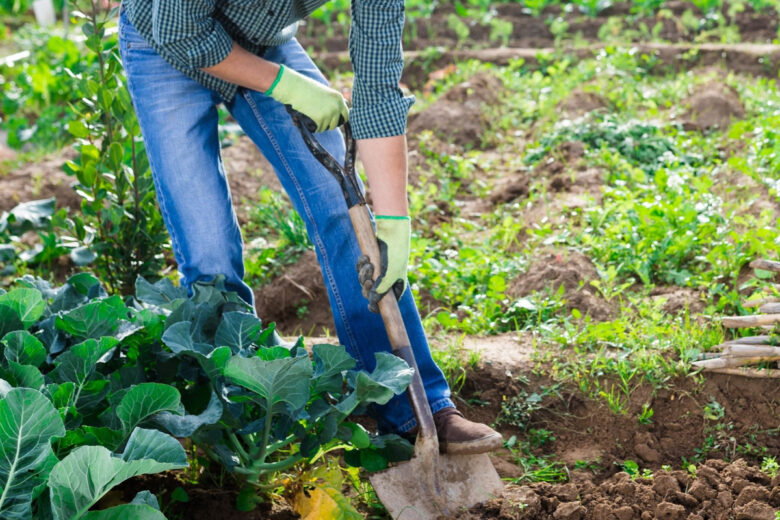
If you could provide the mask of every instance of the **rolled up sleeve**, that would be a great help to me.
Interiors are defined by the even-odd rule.
[[[214,0],[154,0],[152,14],[152,34],[156,45],[165,52],[167,56],[183,69],[195,70],[213,66],[224,60],[232,50],[233,41],[221,24],[213,18],[214,8]]]
[[[407,113],[414,101],[414,96],[405,96],[398,84],[403,70],[402,33],[404,22],[404,0],[351,0],[352,21],[350,33],[349,50],[355,76],[352,95],[353,105],[349,115],[354,138],[359,139],[386,137],[405,134]]]

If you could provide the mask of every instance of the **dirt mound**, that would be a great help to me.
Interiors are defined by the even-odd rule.
[[[570,117],[580,117],[595,111],[609,108],[609,103],[601,96],[592,92],[587,92],[579,88],[577,88],[565,99],[557,105],[559,110]]]
[[[271,165],[260,152],[256,145],[246,136],[239,136],[232,145],[227,147],[222,150],[223,163],[231,190],[231,195],[240,225],[246,224],[251,210],[250,206],[252,202],[257,201],[259,192],[264,186],[280,192],[282,188],[275,174]]]
[[[757,468],[749,466],[741,459],[729,464],[720,460],[710,460],[696,468],[695,476],[685,471],[657,472],[653,478],[633,478],[623,471],[598,485],[594,484],[591,474],[574,472],[571,483],[558,486],[544,483],[525,486],[507,486],[502,496],[457,517],[462,520],[494,518],[508,519],[571,520],[691,520],[716,519],[775,520],[775,511],[780,505],[780,477],[771,479]]]
[[[780,438],[775,432],[780,420],[780,396],[774,390],[778,387],[772,381],[709,373],[700,383],[688,376],[669,380],[667,388],[655,389],[646,385],[637,387],[624,401],[624,413],[614,412],[603,401],[585,397],[577,387],[563,385],[550,393],[555,381],[533,374],[534,362],[519,362],[512,370],[491,361],[490,349],[482,349],[485,358],[477,370],[470,371],[460,395],[466,401],[478,399],[483,405],[462,408],[469,419],[491,424],[501,415],[505,403],[513,398],[529,399],[523,396],[543,396],[522,419],[522,424],[505,421],[498,428],[507,440],[514,434],[521,438],[531,429],[545,429],[551,432],[552,441],[535,451],[534,456],[553,454],[571,469],[578,463],[586,463],[593,468],[598,483],[620,471],[613,462],[634,461],[643,469],[658,470],[665,464],[677,468],[683,459],[690,460],[705,456],[732,459],[742,457],[758,463],[763,455],[780,453]],[[533,338],[520,336],[510,347],[522,354],[523,345],[533,344]],[[640,424],[636,418],[646,407],[654,411],[648,424]],[[512,454],[504,450],[495,454],[517,464]],[[619,382],[604,381],[600,383],[604,389],[617,388]]]
[[[690,107],[683,117],[683,125],[686,130],[695,130],[726,129],[730,124],[732,119],[740,119],[745,117],[745,110],[737,92],[733,87],[715,82],[710,82],[696,88],[692,96],[688,100],[686,104]]]
[[[706,306],[705,302],[702,299],[702,293],[694,289],[674,286],[657,287],[651,291],[650,296],[654,299],[664,299],[663,310],[669,314],[678,314],[682,313],[687,309],[690,314],[694,314],[702,312]]]
[[[498,180],[489,196],[489,200],[492,205],[506,204],[520,198],[525,198],[530,194],[531,178],[523,172],[518,172],[515,176],[508,178]]]
[[[504,89],[503,85],[499,79],[489,73],[481,73],[476,75],[469,80],[453,87],[426,110],[409,118],[409,133],[413,135],[429,129],[439,137],[456,145],[473,148],[481,144],[483,132],[490,123],[484,113],[485,106],[497,104]]]
[[[283,335],[322,335],[327,328],[332,334],[335,328],[324,283],[314,251],[306,251],[298,261],[270,283],[254,291],[258,316],[266,323],[275,322],[278,331]]]
[[[77,193],[70,187],[77,180],[65,174],[62,167],[65,162],[75,158],[76,152],[71,148],[67,148],[52,154],[37,162],[29,163],[14,168],[5,175],[0,176],[0,212],[10,210],[21,202],[56,197],[56,208],[79,209],[81,200]]]
[[[521,297],[526,296],[533,292],[547,292],[552,295],[562,286],[564,287],[564,299],[568,310],[576,308],[581,312],[583,316],[588,315],[596,321],[604,321],[610,319],[614,316],[615,310],[610,303],[597,296],[594,289],[589,286],[588,282],[599,278],[597,271],[588,257],[578,252],[569,250],[548,254],[530,266],[527,272],[515,279],[508,289],[507,294],[512,297]]]

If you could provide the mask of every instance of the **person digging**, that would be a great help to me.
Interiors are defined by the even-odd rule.
[[[224,274],[226,288],[237,292],[254,309],[254,295],[244,280],[243,243],[220,154],[217,105],[221,102],[269,161],[298,213],[303,218],[323,275],[338,337],[362,369],[374,370],[374,352],[392,351],[380,316],[368,309],[360,292],[365,292],[374,308],[378,300],[389,293],[396,295],[437,429],[441,450],[450,454],[480,454],[502,447],[501,435],[486,425],[469,421],[455,408],[445,376],[434,362],[406,276],[410,238],[406,188],[407,171],[406,116],[414,98],[404,96],[398,85],[403,65],[401,43],[404,0],[353,0],[349,49],[354,72],[353,104],[351,111],[340,93],[332,89],[294,36],[298,23],[326,0],[122,0],[119,21],[120,52],[127,79],[127,86],[139,121],[154,180],[159,207],[168,230],[183,286],[192,293],[192,285]],[[286,105],[316,122],[316,139],[335,157],[345,157],[345,143],[338,126],[349,120],[373,195],[376,232],[383,257],[376,282],[372,281],[372,266],[361,265],[359,277],[354,272],[360,253],[338,182],[309,152],[289,114]],[[372,410],[380,430],[412,437],[418,427],[408,398],[402,394]]]

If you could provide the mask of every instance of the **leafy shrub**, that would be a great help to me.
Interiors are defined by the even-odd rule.
[[[136,277],[156,278],[164,265],[163,251],[168,247],[168,237],[156,200],[151,171],[140,138],[140,129],[127,91],[124,87],[116,38],[105,39],[106,25],[117,9],[103,14],[95,4],[91,4],[91,10],[81,16],[85,18],[82,29],[86,37],[85,45],[97,59],[97,70],[90,73],[75,74],[79,104],[74,108],[79,117],[68,125],[68,129],[77,140],[78,158],[65,164],[65,172],[79,180],[75,190],[82,196],[82,216],[74,217],[70,232],[92,252],[100,279],[105,280],[112,292],[131,294]]]
[[[33,510],[40,519],[53,515],[54,519],[107,518],[120,512],[86,512],[112,487],[133,476],[184,467],[187,463],[181,444],[172,437],[189,438],[247,485],[238,505],[247,510],[255,505],[257,492],[267,492],[277,471],[313,461],[335,447],[356,447],[352,461],[376,470],[412,454],[410,444],[396,436],[372,438],[360,426],[346,421],[348,414],[371,403],[383,404],[406,388],[412,371],[403,361],[387,353],[376,354],[376,367],[371,373],[355,370],[355,362],[340,345],[315,345],[312,360],[300,341],[294,346],[281,346],[272,326],[265,328],[235,293],[224,292],[221,278],[210,284],[196,284],[193,298],[165,278],[153,285],[139,277],[135,297],[109,296],[95,277],[85,273],[72,276],[64,286],[55,289],[46,281],[24,276],[10,292],[0,291],[0,439],[0,450],[9,455],[0,461],[0,485],[9,491],[0,496],[0,518],[28,518]],[[149,503],[117,507],[148,510]]]
[[[70,139],[67,129],[68,123],[77,117],[69,108],[69,104],[77,100],[75,75],[83,74],[92,75],[95,71],[97,64],[93,56],[86,56],[74,42],[42,30],[25,29],[20,32],[21,47],[30,49],[30,56],[11,65],[0,66],[0,106],[2,114],[2,128],[8,131],[8,143],[12,148],[31,147],[44,150],[55,149],[67,143]]]

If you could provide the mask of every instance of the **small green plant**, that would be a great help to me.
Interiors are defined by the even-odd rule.
[[[593,460],[577,460],[574,465],[574,469],[579,470],[585,470],[590,471],[595,474],[599,473],[604,469],[601,463],[601,459],[599,458]]]
[[[599,394],[606,402],[611,412],[615,414],[624,415],[627,413],[628,401],[628,397],[624,394],[621,393],[620,389],[615,387],[615,385],[610,385],[609,391],[604,390],[600,390]]]
[[[627,460],[621,463],[616,461],[615,464],[619,467],[625,472],[633,479],[634,479],[640,476],[640,468],[638,463],[632,460]]]
[[[469,27],[458,14],[453,13],[448,15],[446,21],[447,27],[455,33],[457,38],[458,44],[461,44],[468,40],[470,33]]]
[[[654,414],[654,410],[650,406],[648,402],[643,405],[642,411],[638,415],[638,422],[643,425],[648,425],[652,423],[652,417]]]
[[[548,387],[543,387],[537,392],[529,393],[522,389],[519,394],[508,399],[504,395],[504,400],[502,404],[502,408],[496,420],[496,425],[507,424],[526,431],[529,427],[533,413],[541,409],[542,405],[543,399],[551,395],[558,395],[559,385],[555,384]]]
[[[725,410],[721,404],[714,399],[713,399],[703,407],[703,412],[704,418],[709,421],[713,421],[715,422],[719,421],[725,417]]]
[[[528,430],[528,441],[533,448],[538,448],[543,446],[548,443],[555,441],[555,437],[552,431],[544,429],[536,429],[532,428]]]
[[[457,340],[449,341],[445,349],[435,349],[431,351],[436,364],[442,369],[453,393],[458,394],[465,383],[469,369],[475,369],[479,362],[480,356],[479,351],[466,351],[463,347],[462,338]]]
[[[509,40],[512,35],[514,27],[511,21],[505,20],[498,18],[492,18],[490,21],[490,31],[489,38],[491,42],[500,42],[502,46],[507,46],[509,44]]]
[[[527,442],[520,442],[516,436],[513,436],[505,442],[505,447],[511,452],[515,459],[516,464],[523,470],[523,474],[519,477],[512,480],[516,483],[523,482],[564,482],[569,478],[568,471],[565,465],[559,461],[555,461],[553,456],[538,456],[533,454],[531,445]]]
[[[768,456],[763,458],[761,465],[761,470],[766,474],[772,478],[776,477],[780,472],[780,465],[778,462],[776,457],[770,457]]]

